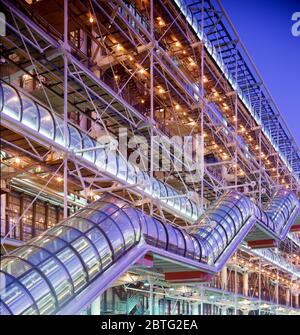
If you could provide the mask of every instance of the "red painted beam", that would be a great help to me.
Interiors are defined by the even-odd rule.
[[[267,248],[276,247],[276,241],[273,239],[268,239],[264,240],[260,240],[252,241],[248,241],[248,246],[249,246],[254,249],[257,248]]]
[[[153,267],[154,263],[153,259],[153,255],[147,254],[145,256],[140,259],[136,262],[136,265],[141,265],[147,267]]]
[[[300,232],[300,223],[299,225],[295,225],[291,226],[290,231],[293,232]]]
[[[174,282],[178,283],[183,282],[205,282],[210,280],[213,276],[213,275],[200,271],[185,271],[183,272],[166,272],[165,275],[165,280],[170,282]]]

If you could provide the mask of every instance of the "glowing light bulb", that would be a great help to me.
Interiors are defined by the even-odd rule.
[[[144,68],[141,68],[139,71],[139,73],[143,75],[144,73],[145,75],[145,71],[146,72]]]

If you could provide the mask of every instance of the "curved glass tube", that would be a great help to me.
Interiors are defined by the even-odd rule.
[[[214,207],[201,218],[202,227],[195,230],[194,234],[189,234],[182,229],[160,221],[143,213],[122,200],[108,195],[80,210],[74,215],[29,241],[24,245],[2,259],[1,266],[1,292],[0,309],[2,314],[54,314],[74,297],[87,287],[96,278],[118,261],[121,257],[125,257],[128,251],[139,243],[145,242],[153,246],[186,258],[187,264],[189,259],[200,262],[212,264],[221,257],[223,253],[230,245],[241,229],[250,219],[255,220],[254,209],[250,200],[245,196],[233,191],[222,196],[216,203]],[[287,193],[279,193],[270,207],[272,207]],[[292,196],[287,199],[287,204],[295,203]]]
[[[63,122],[62,118],[34,101],[30,98],[19,92],[13,87],[2,81],[0,81],[1,112],[24,124],[26,126],[50,139],[55,141],[58,145],[65,146],[65,142],[68,150],[75,151],[76,155],[81,156],[89,162],[130,184],[138,184],[137,187],[154,198],[160,199],[162,203],[171,208],[171,210],[192,221],[198,220],[201,212],[200,208],[186,196],[180,195],[174,188],[159,181],[127,162],[115,151],[105,149],[89,150],[99,146],[99,143],[81,130],[68,123],[67,132],[67,140],[64,139]],[[250,202],[248,198],[231,192],[231,196],[220,199],[216,204],[216,208],[223,212],[227,213],[227,220],[217,218],[217,212],[209,218],[210,222],[214,221],[221,227],[211,235],[213,239],[219,241],[224,245],[227,243],[223,239],[231,240],[233,229],[236,233],[244,223],[249,212],[255,212],[254,214],[260,222],[278,233],[280,233],[287,222],[291,213],[295,207],[299,205],[296,196],[292,193],[285,190],[281,190],[276,193],[272,203],[264,215],[263,211],[259,212],[254,204]],[[83,149],[85,152],[76,152]],[[233,228],[231,221],[235,224]]]
[[[19,248],[1,261],[1,303],[2,309],[5,313],[20,314],[50,314],[56,311],[89,284],[93,279],[104,271],[128,250],[139,242],[141,238],[142,221],[140,212],[130,207],[125,203],[114,198],[104,199],[81,210],[75,215],[43,233],[38,237],[33,239],[25,246]],[[150,218],[151,222],[150,226],[156,225],[155,219]],[[155,239],[159,239],[158,233]]]
[[[283,230],[286,226],[290,225],[290,218],[293,212],[299,208],[299,201],[297,197],[294,193],[284,189],[279,189],[275,194],[270,204],[264,214],[264,218],[269,224],[269,226],[272,225],[272,228],[279,236]]]
[[[98,167],[130,184],[143,184],[139,188],[152,197],[157,199],[164,198],[160,201],[180,215],[190,220],[197,221],[200,211],[198,210],[197,205],[190,200],[186,196],[182,197],[177,191],[170,186],[166,185],[127,162],[115,151],[107,149],[102,149],[92,150],[96,147],[99,147],[99,143],[74,125],[68,124],[67,130],[66,149],[75,152],[77,156],[81,156],[86,160],[94,164]],[[1,112],[20,122],[31,129],[52,140],[61,146],[65,147],[63,120],[60,116],[35,102],[30,98],[19,92],[15,88],[0,80],[1,106],[2,104]],[[83,152],[76,152],[83,149]],[[176,196],[181,196],[181,198],[176,198]],[[184,206],[180,205],[184,202]],[[168,199],[166,197],[173,197]]]
[[[194,234],[198,235],[203,245],[203,257],[207,262],[211,264],[217,260],[225,249],[229,246],[241,228],[251,219],[253,220],[253,207],[251,201],[246,196],[234,191],[232,191],[225,194],[219,198],[214,207],[209,210],[200,218],[199,223],[202,227]]]

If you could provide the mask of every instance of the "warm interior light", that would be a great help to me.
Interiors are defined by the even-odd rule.
[[[93,16],[90,16],[89,18],[89,22],[92,23],[94,22],[94,20]]]
[[[121,44],[119,42],[116,46],[116,51],[121,51],[123,48]]]
[[[139,71],[139,73],[143,75],[144,73],[145,75],[145,71],[146,72],[144,68],[141,68]]]
[[[180,109],[180,105],[178,104],[176,104],[175,107],[176,110],[179,110]]]
[[[63,181],[63,178],[59,176],[59,178],[58,176],[56,180],[58,181],[56,182],[60,182],[59,183]]]
[[[166,24],[165,23],[162,19],[161,17],[157,17],[158,23],[159,26],[162,27]]]
[[[21,162],[21,159],[18,157],[15,158],[15,163],[18,164],[22,163]]]

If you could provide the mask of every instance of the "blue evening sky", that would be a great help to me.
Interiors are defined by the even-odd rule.
[[[221,0],[223,5],[260,73],[271,93],[299,146],[300,144],[300,37],[294,37],[291,32],[291,28],[292,24],[291,17],[294,12],[300,12],[300,0]]]

